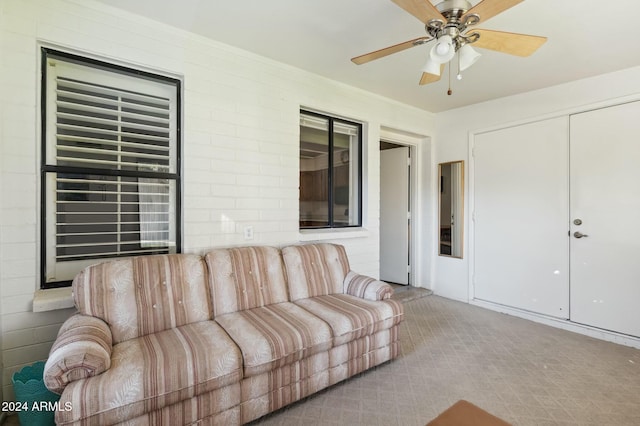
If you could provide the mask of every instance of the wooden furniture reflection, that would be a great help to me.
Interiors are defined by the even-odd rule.
[[[452,253],[451,230],[451,226],[440,226],[440,255],[451,255]]]

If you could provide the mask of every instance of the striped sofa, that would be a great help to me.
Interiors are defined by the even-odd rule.
[[[399,355],[398,327],[403,318],[402,304],[390,299],[393,290],[388,284],[351,272],[344,247],[332,244],[308,244],[279,249],[265,246],[217,249],[200,256],[193,254],[146,256],[107,262],[86,268],[73,281],[73,295],[78,312],[62,325],[45,367],[44,380],[48,389],[61,394],[60,409],[56,414],[57,424],[86,424],[171,425],[196,423],[229,425],[246,423]]]

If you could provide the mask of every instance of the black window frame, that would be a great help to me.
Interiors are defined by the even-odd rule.
[[[156,179],[168,179],[175,182],[175,253],[182,253],[182,95],[182,80],[167,76],[107,62],[47,47],[40,47],[41,61],[40,118],[41,129],[40,136],[41,140],[40,179],[40,288],[44,290],[71,286],[72,279],[47,282],[47,221],[49,215],[46,188],[47,175],[51,173],[80,175],[84,174],[94,175]],[[47,101],[47,63],[50,58],[57,59],[127,76],[175,85],[176,95],[176,111],[175,172],[117,170],[47,164]],[[119,258],[132,257],[137,255],[124,253],[119,255],[107,256],[100,256],[95,258],[96,263]]]
[[[300,226],[300,210],[298,216],[299,230],[302,231],[322,229],[335,229],[362,228],[363,216],[363,159],[364,155],[363,148],[363,124],[358,122],[308,110],[300,108],[300,116],[306,115],[328,120],[328,164],[329,168],[328,173],[328,192],[327,196],[329,224],[316,226]],[[334,222],[334,187],[333,183],[334,173],[334,122],[343,123],[347,125],[358,127],[358,153],[357,164],[358,168],[357,175],[358,196],[357,201],[358,207],[357,224],[349,225],[336,225]]]

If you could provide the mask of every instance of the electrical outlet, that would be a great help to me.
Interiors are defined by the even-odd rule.
[[[254,236],[254,233],[253,226],[245,226],[244,229],[244,239],[247,240],[253,240]]]

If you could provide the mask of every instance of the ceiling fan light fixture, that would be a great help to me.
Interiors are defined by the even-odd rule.
[[[423,72],[438,76],[440,76],[441,70],[440,64],[434,61],[430,58],[428,58],[426,63],[422,69]]]
[[[460,48],[458,52],[459,56],[459,70],[462,71],[468,68],[472,65],[478,60],[481,55],[479,52],[472,48],[471,44],[466,44]]]
[[[441,41],[436,44],[436,54],[441,56],[445,56],[446,55],[450,52],[451,48],[451,44],[447,42],[443,41]]]
[[[448,62],[452,59],[455,54],[455,48],[453,44],[453,40],[451,36],[447,35],[443,35],[438,39],[436,44],[432,48],[430,52],[430,59],[435,62],[439,64]]]

